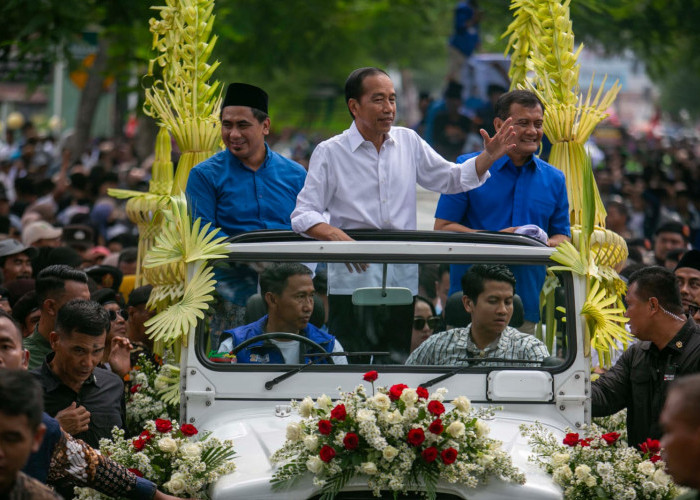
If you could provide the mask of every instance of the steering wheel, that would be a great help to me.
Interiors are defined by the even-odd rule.
[[[258,335],[246,340],[234,347],[229,354],[236,355],[238,352],[252,344],[262,340],[273,339],[281,339],[292,340],[302,342],[310,346],[321,353],[325,353],[326,351],[321,345],[311,340],[304,336],[296,334],[284,332],[271,332]],[[329,364],[335,364],[332,356],[328,356],[326,359]]]

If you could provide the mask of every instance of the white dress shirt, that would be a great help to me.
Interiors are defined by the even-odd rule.
[[[402,127],[392,127],[378,153],[372,141],[364,140],[354,121],[348,130],[319,144],[312,154],[304,186],[297,198],[296,208],[291,215],[292,230],[301,234],[316,224],[326,222],[341,229],[388,229],[409,230],[416,229],[416,183],[427,189],[446,194],[463,192],[481,186],[491,175],[487,172],[480,179],[476,172],[474,157],[461,164],[449,162],[432,149],[415,131]],[[372,263],[364,273],[350,273],[344,264],[329,264],[328,293],[345,295],[362,286],[377,286],[381,284],[382,265]],[[417,264],[389,265],[387,280],[387,286],[405,286],[417,294],[418,276]]]
[[[416,229],[416,182],[426,189],[445,194],[464,192],[481,186],[491,175],[487,172],[479,179],[475,166],[475,157],[462,164],[448,162],[436,152],[413,130],[402,127],[392,127],[378,153],[372,142],[364,139],[353,122],[350,128],[318,145],[311,156],[308,173],[304,186],[297,198],[296,208],[291,215],[292,230],[303,233],[314,225],[327,221],[323,214],[327,211],[330,216],[329,224],[344,230],[353,229],[390,229],[409,230]]]

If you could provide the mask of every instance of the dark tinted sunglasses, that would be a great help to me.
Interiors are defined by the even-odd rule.
[[[421,330],[425,327],[426,321],[430,329],[434,330],[440,325],[441,319],[439,316],[432,316],[426,319],[422,317],[414,317],[413,322],[413,329]]]
[[[109,316],[110,321],[112,322],[116,320],[118,315],[123,319],[126,321],[128,318],[128,312],[123,309],[119,311],[109,310],[107,311]]]

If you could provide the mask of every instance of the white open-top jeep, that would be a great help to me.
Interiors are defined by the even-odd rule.
[[[476,489],[443,482],[438,483],[438,499],[561,498],[562,492],[549,476],[528,461],[531,451],[518,426],[538,421],[562,438],[567,427],[578,429],[590,421],[590,360],[584,356],[583,341],[584,322],[579,313],[586,289],[582,277],[558,270],[555,294],[557,314],[553,351],[542,363],[471,359],[466,366],[415,366],[403,364],[409,351],[411,331],[384,331],[372,336],[363,351],[390,352],[390,356],[347,356],[348,364],[320,363],[300,364],[240,363],[210,355],[217,350],[221,331],[258,319],[261,301],[250,303],[244,319],[227,316],[226,297],[232,293],[220,292],[214,314],[194,328],[181,362],[182,423],[192,423],[219,438],[233,440],[237,454],[235,472],[219,479],[211,488],[211,498],[280,498],[301,499],[314,498],[320,493],[309,475],[282,493],[273,490],[270,481],[276,467],[268,459],[284,442],[288,423],[301,418],[290,406],[290,401],[325,394],[336,398],[339,388],[352,391],[369,369],[379,371],[379,385],[406,384],[411,387],[447,388],[448,400],[459,395],[467,396],[475,406],[488,405],[502,408],[488,424],[491,437],[501,441],[515,464],[527,477],[524,486],[493,479]],[[386,308],[403,307],[413,319],[412,297],[417,293],[419,267],[428,264],[505,264],[512,268],[528,265],[544,269],[555,264],[550,259],[553,250],[525,236],[498,233],[380,232],[365,231],[349,232],[356,241],[336,242],[308,240],[288,232],[253,232],[230,240],[227,260],[217,264],[217,277],[235,274],[242,269],[258,271],[273,262],[304,262],[316,272],[326,269],[328,295],[338,288],[337,276],[350,263],[369,264],[362,277],[356,273],[358,287],[351,293],[355,311],[376,311],[366,317],[375,318]],[[360,476],[346,486],[338,498],[372,498],[372,493]],[[446,318],[447,325],[455,326],[460,320]],[[321,313],[320,325],[327,321]],[[333,308],[324,312],[332,316]]]

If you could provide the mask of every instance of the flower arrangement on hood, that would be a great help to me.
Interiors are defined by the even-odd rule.
[[[173,495],[204,499],[207,495],[207,487],[221,476],[231,472],[235,469],[233,444],[230,440],[222,441],[212,437],[207,433],[201,433],[194,425],[188,424],[179,425],[175,420],[158,419],[147,421],[141,433],[131,438],[127,439],[123,430],[116,428],[112,431],[112,440],[100,439],[100,451],[139,477],[143,477],[153,482],[161,489]],[[78,500],[110,498],[88,488],[75,488]]]
[[[281,464],[271,480],[275,489],[282,489],[297,478],[309,472],[314,475],[314,484],[321,489],[321,499],[332,499],[354,476],[363,476],[375,496],[380,496],[382,490],[389,490],[395,493],[422,490],[427,498],[435,499],[438,480],[474,487],[492,477],[524,484],[525,478],[513,465],[509,455],[500,448],[500,443],[488,437],[489,430],[482,418],[493,414],[491,409],[474,410],[466,397],[459,397],[451,401],[453,408],[449,411],[444,404],[446,389],[439,389],[431,394],[424,388],[410,388],[403,384],[374,388],[377,372],[371,371],[364,375],[364,380],[372,383],[372,395],[368,394],[364,385],[358,385],[353,392],[340,392],[340,399],[334,403],[325,394],[315,401],[309,397],[300,402],[291,402],[303,419],[288,424],[285,444],[271,456],[271,461]]]
[[[530,460],[550,474],[555,482],[563,488],[565,498],[574,500],[615,498],[626,499],[653,499],[662,500],[674,498],[680,491],[665,470],[665,464],[661,459],[659,441],[648,439],[637,448],[628,446],[615,431],[604,433],[594,424],[588,428],[585,435],[569,431],[561,442],[540,424],[530,426],[521,426],[522,433],[528,437],[534,453]]]

